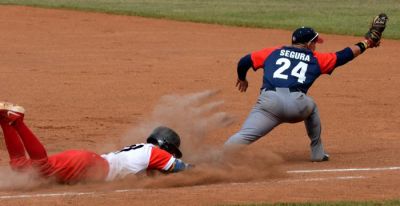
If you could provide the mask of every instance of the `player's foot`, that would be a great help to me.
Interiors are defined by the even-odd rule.
[[[329,155],[327,154],[326,153],[321,161],[329,161]]]
[[[327,154],[323,154],[325,155],[321,158],[323,159],[313,159],[312,162],[318,162],[329,161],[329,155]]]
[[[18,105],[13,104],[8,102],[0,102],[0,117],[2,121],[6,121],[10,123],[14,122],[16,120],[24,117],[25,109],[22,107]]]

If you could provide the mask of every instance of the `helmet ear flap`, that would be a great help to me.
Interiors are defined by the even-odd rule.
[[[167,144],[167,140],[166,142],[165,138],[161,137],[157,137],[152,135],[148,137],[146,142],[148,143],[152,143],[151,144],[159,146],[161,149],[163,146],[163,145]]]
[[[171,150],[168,143],[163,143],[165,144],[160,145],[160,148],[172,154],[174,153],[171,151],[169,150]]]
[[[158,140],[152,135],[151,135],[147,138],[146,142],[151,144],[158,145],[159,145]]]

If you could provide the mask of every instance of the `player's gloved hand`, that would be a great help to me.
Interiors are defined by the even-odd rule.
[[[365,35],[365,38],[367,42],[369,48],[379,47],[381,39],[384,29],[385,30],[388,19],[387,15],[383,13],[382,13],[375,17],[374,18],[368,31]]]
[[[192,164],[185,163],[186,170],[194,169],[196,167],[194,166],[196,165]]]
[[[242,80],[238,79],[236,85],[237,88],[238,86],[238,90],[241,92],[245,92],[247,90],[248,86],[248,81],[246,80]]]

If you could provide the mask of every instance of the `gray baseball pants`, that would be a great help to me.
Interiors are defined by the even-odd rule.
[[[321,126],[319,114],[317,107],[312,98],[301,92],[291,92],[286,88],[276,88],[276,91],[262,91],[255,106],[253,108],[239,132],[230,137],[225,143],[226,147],[238,145],[249,144],[268,134],[272,129],[282,123],[296,123],[304,120],[308,135],[311,141],[311,161],[318,161],[322,160],[325,154],[321,139]]]

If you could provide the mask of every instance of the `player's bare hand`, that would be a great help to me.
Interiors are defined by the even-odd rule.
[[[240,92],[246,92],[246,91],[248,87],[248,81],[246,80],[242,80],[238,79],[236,85],[236,86]]]

